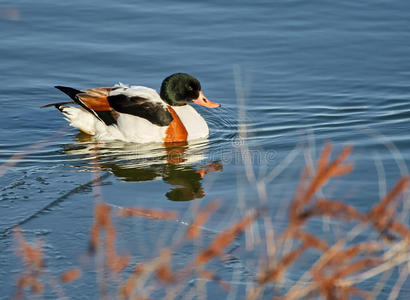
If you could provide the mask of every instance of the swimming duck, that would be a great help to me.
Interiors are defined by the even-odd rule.
[[[94,136],[99,140],[118,140],[141,143],[156,142],[170,143],[175,142],[184,142],[207,137],[209,133],[208,125],[202,117],[189,103],[193,103],[211,108],[222,106],[207,99],[201,90],[201,83],[191,75],[183,73],[174,73],[163,80],[159,94],[153,89],[147,87],[121,84],[109,87],[79,90],[62,86],[56,86],[56,88],[68,95],[74,102],[66,102],[49,104],[42,107],[54,106],[64,114],[65,118],[71,125],[88,134]],[[75,104],[81,107],[70,106],[66,104]]]

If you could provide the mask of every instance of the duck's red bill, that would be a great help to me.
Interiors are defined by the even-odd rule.
[[[222,104],[215,103],[207,99],[202,92],[201,90],[198,98],[193,100],[193,103],[204,106],[210,108],[214,108],[222,106],[220,105]]]

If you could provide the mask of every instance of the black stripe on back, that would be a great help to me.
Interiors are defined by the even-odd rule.
[[[115,112],[111,111],[95,111],[99,117],[107,126],[112,125],[113,125],[117,124],[116,115],[115,117]]]
[[[173,118],[171,114],[161,103],[157,103],[153,102],[148,99],[136,96],[131,97],[121,94],[118,95],[108,96],[108,100],[111,107],[118,112],[123,113],[129,114],[143,118],[158,126],[168,126],[172,122]]]

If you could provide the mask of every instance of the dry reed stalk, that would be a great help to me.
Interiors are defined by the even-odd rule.
[[[353,262],[346,266],[341,266],[335,270],[331,276],[332,279],[340,279],[345,277],[354,273],[357,273],[362,270],[379,264],[383,261],[381,258],[366,258]]]
[[[162,249],[160,255],[161,264],[158,265],[156,269],[156,274],[159,279],[164,283],[170,283],[175,282],[176,278],[172,273],[170,265],[170,262],[172,254],[170,249]]]
[[[315,248],[322,251],[326,251],[329,247],[327,243],[321,239],[320,239],[313,235],[301,230],[297,231],[295,231],[292,237],[301,241],[306,246],[311,248]]]
[[[410,231],[406,225],[396,222],[395,219],[398,202],[398,197],[408,190],[410,183],[410,177],[406,176],[401,178],[385,197],[381,199],[379,203],[375,205],[367,215],[369,222],[378,230],[381,235],[391,241],[396,239],[396,237],[390,233],[392,231],[396,232],[404,238],[408,240],[410,239]]]
[[[315,201],[312,207],[309,208],[300,214],[300,219],[303,220],[316,216],[324,216],[349,221],[354,220],[361,221],[365,221],[366,217],[357,211],[353,206],[345,204],[339,201],[329,201],[325,199],[319,199]]]
[[[402,264],[410,262],[409,250],[409,246],[408,241],[404,240],[394,244],[389,250],[380,255],[380,256],[384,262],[374,267],[359,274],[355,274],[354,276],[351,276],[347,279],[340,281],[344,284],[349,285],[367,280],[380,274],[390,270],[395,267]]]
[[[396,222],[392,222],[390,226],[390,230],[399,234],[408,242],[410,241],[410,229],[404,224],[403,224]]]
[[[178,218],[178,214],[177,212],[169,211],[168,212],[164,211],[141,208],[133,207],[131,208],[123,208],[118,210],[117,212],[117,216],[122,217],[144,217],[152,219],[169,220],[174,220]]]
[[[379,265],[382,260],[378,258],[367,258],[355,261],[345,266],[341,263],[335,265],[334,263],[332,269],[333,273],[327,276],[322,276],[323,274],[316,273],[313,275],[314,281],[313,285],[318,289],[321,295],[327,299],[348,299],[352,295],[369,295],[370,293],[366,291],[358,290],[353,284],[347,285],[340,282],[343,278],[351,274],[359,272],[366,268],[369,268],[375,265]]]
[[[24,289],[29,288],[30,288],[32,293],[37,294],[38,294],[42,293],[44,289],[44,285],[41,283],[39,277],[34,274],[24,274],[18,279],[17,284],[17,290],[15,296],[16,299],[21,299],[23,296]]]
[[[284,255],[277,265],[267,270],[262,271],[258,276],[258,284],[261,285],[265,284],[269,282],[276,282],[283,278],[283,276],[287,268],[295,262],[309,247],[303,244],[302,245],[288,253]]]
[[[81,277],[81,270],[77,268],[67,271],[61,275],[60,276],[60,280],[64,283],[68,283],[73,281]]]
[[[105,231],[105,255],[106,263],[112,273],[119,273],[123,269],[129,264],[129,257],[126,255],[122,256],[118,256],[115,249],[116,233],[114,226],[111,219],[111,207],[103,202],[98,202],[95,207],[95,222],[92,226],[90,237],[90,249],[94,252],[97,250],[101,231]]]
[[[196,217],[194,221],[188,228],[185,237],[187,239],[195,239],[200,237],[201,233],[201,226],[202,226],[206,223],[210,216],[219,206],[220,205],[218,201],[213,201],[204,209],[199,212]]]
[[[157,277],[163,282],[169,284],[167,283],[171,283],[175,282],[176,278],[175,277],[172,273],[171,268],[169,265],[162,265],[158,267],[156,271]]]
[[[39,241],[36,242],[38,246],[31,246],[24,238],[19,228],[14,229],[14,235],[18,242],[17,254],[21,257],[25,266],[23,273],[19,278],[17,282],[17,289],[15,294],[15,298],[19,299],[23,297],[24,291],[27,288],[31,289],[31,292],[37,294],[43,292],[45,286],[41,283],[40,276],[45,268],[43,254],[43,250],[41,249],[41,245]]]
[[[379,218],[385,212],[387,208],[393,201],[397,200],[397,197],[407,190],[410,184],[410,177],[406,176],[406,177],[401,178],[385,197],[376,205],[372,208],[368,215],[370,219],[375,218]]]
[[[255,288],[247,296],[254,299],[264,294],[264,286],[272,282],[276,283],[283,279],[286,272],[308,248],[314,248],[324,252],[309,271],[311,281],[298,291],[293,287],[281,299],[295,299],[320,295],[327,299],[349,299],[352,295],[364,298],[369,296],[369,292],[358,289],[355,284],[401,264],[409,262],[408,247],[410,236],[410,229],[404,224],[395,221],[400,196],[407,190],[410,184],[410,177],[403,177],[388,194],[366,214],[359,213],[353,206],[325,199],[317,199],[316,194],[331,178],[349,173],[353,168],[351,164],[343,164],[351,151],[351,147],[347,146],[334,161],[330,161],[332,146],[327,142],[318,160],[316,173],[311,174],[312,169],[305,168],[302,173],[299,185],[290,207],[288,227],[276,242],[271,238],[272,246],[266,245],[278,250],[284,242],[298,240],[299,246],[293,249],[291,243],[289,250],[271,251],[267,263],[261,268]],[[230,285],[211,271],[202,268],[213,259],[223,256],[226,248],[260,216],[261,212],[253,211],[242,219],[217,235],[205,249],[197,254],[189,266],[173,272],[171,266],[172,253],[176,248],[162,249],[160,255],[151,261],[138,264],[129,278],[122,283],[117,295],[122,299],[146,299],[152,290],[166,287],[168,296],[181,292],[183,285],[191,275],[217,282],[224,289],[230,291]],[[335,245],[330,245],[324,240],[303,230],[303,226],[309,218],[325,216],[343,221],[355,220],[362,224],[371,224],[384,237],[395,237],[390,240],[402,239],[388,251],[383,251],[383,241],[367,241],[347,247],[347,242],[341,238]],[[101,234],[105,232],[104,247],[104,265],[114,274],[120,273],[129,263],[129,256],[118,256],[115,251],[116,233],[111,217],[111,207],[103,202],[98,202],[95,207],[95,221],[91,228],[90,237],[90,249],[95,253],[101,245]],[[25,288],[30,288],[35,293],[40,293],[45,288],[38,277],[44,267],[42,251],[40,247],[32,247],[23,238],[20,231],[15,231],[20,247],[20,254],[28,270],[20,277],[16,296],[22,296]],[[181,245],[188,240],[197,240],[201,235],[201,228],[220,204],[212,201],[205,209],[201,209],[177,245]],[[152,219],[173,220],[178,217],[177,213],[139,208],[123,208],[117,212],[117,217],[146,217]],[[78,278],[81,274],[79,269],[73,269],[61,275],[61,282],[69,282]],[[153,275],[157,278],[155,285],[145,285]],[[402,280],[408,273],[403,272]],[[272,224],[265,221],[265,226]],[[397,284],[396,290],[402,285]],[[172,288],[174,293],[168,293]]]
[[[306,167],[302,173],[299,185],[296,192],[295,197],[290,206],[290,211],[289,216],[290,222],[289,227],[291,228],[295,226],[298,227],[302,225],[306,219],[301,218],[307,206],[313,199],[314,194],[328,182],[333,177],[340,176],[349,173],[353,168],[353,164],[348,164],[342,165],[351,152],[351,146],[346,146],[335,160],[329,163],[329,160],[332,147],[330,143],[327,143],[324,148],[319,158],[317,170],[309,184],[308,176],[309,172]]]
[[[396,282],[391,291],[389,295],[388,300],[392,300],[397,298],[401,289],[403,285],[407,279],[409,274],[410,269],[408,264],[404,266],[400,272],[399,277]]]
[[[251,225],[254,221],[260,214],[260,213],[253,211],[247,216],[242,219],[229,228],[218,234],[208,247],[197,255],[194,260],[194,266],[204,265],[212,259],[218,257],[222,256],[224,249],[230,245],[238,235],[244,231],[247,227]]]
[[[163,283],[171,283],[176,281],[180,279],[181,274],[172,273],[169,265],[171,258],[172,254],[171,249],[165,248],[161,250],[160,255],[148,262],[144,262],[143,264],[137,264],[132,275],[123,283],[118,292],[119,296],[123,299],[133,299],[135,291],[143,292],[145,283],[151,275],[151,274],[155,274],[159,280]]]
[[[339,201],[329,201],[325,199],[314,199],[315,193],[333,177],[349,173],[353,168],[351,164],[341,165],[352,149],[346,146],[341,153],[334,161],[330,162],[331,146],[329,142],[324,148],[317,163],[317,172],[312,175],[313,180],[309,180],[309,169],[305,168],[301,176],[300,182],[293,201],[290,206],[289,218],[290,222],[288,227],[277,242],[283,242],[289,239],[297,239],[303,242],[301,246],[283,255],[274,267],[269,267],[260,273],[258,280],[258,286],[271,282],[276,282],[280,280],[288,267],[293,264],[300,255],[309,247],[315,247],[324,252],[318,263],[311,268],[312,282],[301,292],[292,289],[292,293],[283,298],[296,299],[309,295],[313,295],[318,292],[327,299],[347,299],[353,295],[361,297],[369,296],[369,292],[357,289],[352,283],[348,284],[345,278],[354,274],[360,274],[365,269],[370,269],[386,262],[384,258],[377,256],[368,256],[372,254],[376,254],[382,250],[382,242],[365,242],[352,246],[345,250],[334,246],[328,250],[327,243],[302,231],[301,227],[309,218],[317,216],[325,216],[346,221],[356,220],[363,224],[370,223],[381,233],[389,230],[398,234],[407,241],[410,239],[410,229],[405,225],[394,221],[397,207],[397,199],[409,186],[410,182],[409,177],[402,178],[390,192],[366,215],[360,213],[352,206],[344,204]],[[261,293],[262,287],[255,290],[258,297]]]
[[[141,288],[144,282],[150,274],[155,273],[157,278],[163,283],[168,284],[177,282],[191,274],[194,268],[184,269],[174,272],[172,272],[170,264],[172,254],[170,249],[162,249],[159,257],[154,259],[150,262],[138,265],[133,273],[126,281],[119,290],[119,294],[122,299],[130,299],[135,290],[139,287]],[[126,208],[119,211],[117,215],[122,217],[127,216],[147,216],[156,219],[175,219],[178,215],[174,212],[166,212],[153,210],[149,210],[137,208]],[[212,202],[200,216],[195,219],[193,223],[189,228],[186,235],[186,239],[194,239],[198,237],[200,232],[197,227],[206,221],[210,214],[217,208],[218,204],[217,202]],[[235,228],[238,230],[239,225]]]
[[[339,176],[349,173],[354,167],[350,164],[342,164],[349,155],[351,151],[351,146],[346,146],[335,160],[330,163],[330,156],[332,148],[331,144],[327,142],[318,160],[317,170],[312,179],[313,180],[309,180],[310,169],[306,168],[302,171],[300,182],[293,201],[290,206],[289,218],[290,220],[288,227],[280,237],[278,241],[285,241],[290,238],[298,239],[303,243],[299,247],[283,255],[277,264],[259,273],[258,285],[270,282],[277,282],[282,278],[287,268],[294,263],[307,248],[312,247],[325,252],[328,248],[327,243],[314,236],[302,231],[300,228],[306,221],[309,217],[328,215],[332,217],[339,216],[348,219],[363,219],[362,215],[356,211],[353,207],[337,202],[332,202],[322,199],[315,201],[313,205],[309,208],[307,206],[313,199],[315,193],[329,181],[332,177]]]
[[[231,291],[231,285],[218,276],[213,272],[208,270],[203,269],[203,270],[198,271],[198,276],[205,279],[211,280],[217,282],[222,289],[228,292]]]
[[[312,284],[315,289],[312,290],[319,289],[320,293],[328,299],[331,299],[334,295],[339,294],[356,291],[356,289],[346,289],[353,287],[353,285],[343,285],[339,282],[344,280],[343,278],[354,273],[361,272],[364,268],[368,268],[381,263],[383,259],[377,258],[366,258],[367,253],[374,253],[379,251],[383,248],[378,242],[365,242],[358,245],[353,246],[345,250],[340,250],[340,248],[332,248],[323,255],[320,259],[320,263],[311,268],[311,273],[314,280]],[[353,260],[363,253],[365,254],[364,259],[353,261]]]
[[[345,159],[350,155],[352,148],[351,146],[345,146],[342,151],[339,155],[333,162],[329,162],[329,158],[330,154],[332,148],[331,143],[327,143],[324,148],[320,157],[319,158],[318,168],[316,173],[311,183],[301,199],[302,203],[306,203],[310,201],[315,193],[329,181],[333,177],[340,176],[344,175],[348,173],[353,169],[353,165],[351,164],[342,165]]]
[[[352,292],[357,292],[357,289],[351,285],[346,285],[346,280],[344,285],[340,285],[340,281],[351,274],[358,274],[366,269],[379,265],[385,261],[382,257],[371,258],[365,256],[365,258],[353,261],[361,253],[372,253],[382,250],[382,245],[378,242],[368,242],[353,246],[346,250],[342,250],[338,251],[334,248],[331,255],[327,254],[328,258],[322,261],[322,264],[312,270],[313,277],[322,295],[328,299],[332,299],[336,295],[342,299],[348,298]],[[409,186],[406,180],[401,179],[398,183],[380,203],[376,205],[366,217],[359,220],[362,222],[371,222],[381,232],[387,228],[395,231],[401,234],[404,238],[408,239],[409,235],[409,229],[405,225],[397,223],[389,223],[384,217],[380,218],[379,214],[384,210],[387,211],[387,219],[392,218],[395,214],[395,210],[386,207]],[[351,261],[346,267],[343,263],[350,260]],[[332,274],[325,276],[325,271]],[[354,212],[349,214],[355,216]],[[361,291],[364,296],[366,292]]]
[[[351,298],[351,296],[357,296],[363,299],[367,299],[370,295],[371,293],[367,291],[360,289],[354,286],[349,286],[345,287],[340,287],[340,288],[339,294],[340,292],[339,299],[344,300],[352,299]]]
[[[357,245],[355,245],[345,250],[337,250],[332,253],[332,255],[329,255],[327,260],[325,260],[325,264],[322,263],[321,265],[314,269],[314,272],[322,272],[327,267],[342,264],[352,259],[362,253],[374,253],[382,249],[382,245],[377,242],[364,242]]]
[[[106,228],[108,223],[110,224],[110,219],[109,215],[111,210],[110,206],[102,202],[97,202],[97,203],[94,208],[94,211],[95,221],[91,228],[90,237],[90,244],[89,249],[91,253],[95,252],[98,246],[98,242],[100,237],[100,232]]]
[[[44,264],[43,253],[40,242],[37,240],[37,247],[31,246],[24,238],[22,234],[20,229],[14,229],[14,235],[17,240],[19,244],[19,248],[17,250],[18,254],[22,257],[24,263],[27,268],[40,269],[44,268]]]
[[[323,296],[326,299],[342,300],[346,300],[351,299],[351,296],[358,296],[363,299],[369,296],[369,292],[360,289],[355,286],[348,286],[338,287],[336,282],[329,279],[323,279],[319,288],[319,295]]]
[[[144,270],[144,265],[140,264],[137,264],[134,269],[134,270],[132,274],[122,285],[118,292],[119,297],[122,299],[127,299],[131,298],[138,280],[140,276]]]
[[[248,228],[261,213],[259,212],[253,211],[239,221],[217,235],[207,248],[195,256],[192,263],[183,268],[172,273],[168,265],[163,266],[163,263],[159,263],[157,262],[155,267],[150,269],[158,270],[159,266],[162,273],[160,279],[168,283],[173,282],[173,283],[178,282],[181,284],[171,288],[167,294],[166,299],[174,298],[177,292],[181,290],[182,280],[189,278],[189,276],[196,273],[199,277],[203,276],[218,282],[223,289],[228,288],[228,285],[218,277],[214,275],[209,271],[205,271],[202,267],[208,263],[212,259],[223,256],[225,248],[229,246],[236,238],[240,234],[244,232],[246,228]],[[204,216],[217,208],[216,201],[213,205],[212,202],[205,210],[206,213],[203,214],[199,222],[196,218],[194,221],[194,226],[205,220]],[[198,238],[199,235],[197,235],[195,230],[194,239]],[[190,228],[195,228],[191,224]],[[163,258],[161,262],[165,262]],[[159,275],[157,270],[157,277]]]

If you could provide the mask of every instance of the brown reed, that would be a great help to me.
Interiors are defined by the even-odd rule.
[[[306,167],[302,172],[299,184],[294,197],[289,206],[289,221],[286,229],[265,245],[265,249],[274,249],[267,258],[263,259],[255,281],[246,296],[250,299],[255,299],[265,296],[264,292],[269,285],[277,286],[285,280],[285,274],[305,255],[309,255],[308,249],[315,250],[319,258],[310,267],[302,278],[309,279],[302,284],[295,283],[283,296],[278,295],[277,288],[272,296],[275,299],[301,299],[320,296],[325,299],[348,299],[352,297],[367,298],[372,294],[358,287],[357,283],[408,261],[408,244],[410,240],[410,228],[396,218],[404,194],[410,186],[410,177],[403,177],[397,183],[368,213],[362,213],[352,206],[339,201],[316,196],[318,192],[334,177],[345,175],[353,170],[353,164],[345,162],[353,149],[347,145],[335,159],[331,161],[332,145],[328,142],[324,147],[316,165],[316,170]],[[173,246],[159,250],[159,255],[148,261],[139,261],[129,275],[124,271],[132,259],[129,255],[118,255],[116,251],[117,234],[112,217],[139,217],[157,220],[176,220],[178,216],[177,212],[156,210],[134,207],[117,209],[114,215],[112,207],[100,201],[95,204],[94,215],[94,222],[90,230],[90,253],[103,255],[104,261],[103,265],[114,277],[118,285],[117,296],[121,299],[148,299],[153,291],[164,290],[169,299],[180,295],[191,279],[199,278],[216,282],[226,292],[232,291],[232,286],[214,271],[206,269],[211,260],[223,258],[227,253],[227,248],[262,214],[262,210],[251,210],[241,219],[216,235],[209,244],[193,255],[183,268],[173,268],[173,254],[183,245],[200,239],[203,226],[219,206],[219,202],[215,201],[199,210],[180,241],[174,241]],[[44,254],[39,241],[34,247],[25,241],[20,230],[15,230],[15,236],[18,242],[18,253],[22,258],[26,269],[18,279],[16,297],[23,297],[25,289],[34,293],[42,293],[46,287],[41,276],[45,273]],[[308,232],[307,225],[311,219],[324,217],[336,220],[342,224],[355,223],[369,230],[369,238],[363,241],[348,243],[347,239],[343,238],[331,243],[322,237]],[[81,277],[81,271],[78,267],[63,273],[60,277],[61,282],[68,283]]]
[[[229,228],[216,235],[215,239],[211,243],[208,247],[197,255],[194,260],[194,266],[197,266],[205,264],[214,258],[219,257],[223,254],[223,250],[231,244],[239,234],[243,232],[246,228],[250,226],[260,214],[260,212],[252,211],[249,215],[245,217],[233,225]]]
[[[67,271],[61,275],[60,276],[60,280],[64,283],[68,283],[73,281],[81,277],[81,270],[78,268],[77,268]]]
[[[44,291],[44,285],[41,281],[40,277],[45,267],[44,263],[43,252],[40,241],[38,239],[35,246],[30,245],[24,238],[20,229],[16,228],[14,231],[14,235],[18,242],[17,254],[22,258],[25,268],[22,274],[17,281],[17,290],[15,294],[15,298],[19,299],[23,297],[25,289],[30,289],[32,293],[38,294]]]
[[[169,211],[168,212],[164,211],[148,209],[133,207],[131,208],[122,208],[117,211],[117,216],[122,217],[145,217],[150,219],[169,220],[174,220],[178,218],[178,214],[177,212]]]
[[[201,234],[201,226],[202,226],[206,223],[210,216],[219,206],[219,202],[215,201],[213,201],[203,210],[199,211],[193,223],[189,226],[187,231],[186,234],[186,239],[194,239],[198,238]]]
[[[352,150],[348,145],[335,160],[330,161],[331,149],[331,144],[327,142],[318,160],[316,172],[312,174],[311,170],[305,168],[302,173],[300,182],[293,201],[290,206],[288,227],[280,237],[276,249],[283,241],[294,240],[299,240],[301,244],[289,252],[279,253],[280,257],[276,257],[276,262],[269,262],[263,265],[258,277],[258,286],[247,295],[253,299],[259,297],[267,283],[280,281],[289,267],[309,248],[313,247],[323,252],[317,264],[313,265],[310,271],[313,281],[305,288],[305,292],[299,293],[295,290],[281,298],[288,299],[298,299],[305,296],[318,294],[327,299],[347,299],[354,295],[361,297],[369,296],[369,292],[361,290],[345,279],[353,274],[357,274],[386,262],[382,255],[382,241],[361,242],[346,249],[340,248],[340,241],[330,248],[325,241],[302,230],[308,220],[314,217],[326,217],[348,222],[353,220],[362,224],[372,224],[381,235],[392,237],[386,234],[392,232],[399,234],[403,240],[409,241],[410,233],[409,227],[394,220],[398,204],[398,198],[408,189],[410,181],[408,177],[401,178],[388,194],[366,214],[359,213],[353,206],[344,204],[340,201],[331,201],[327,199],[317,199],[315,195],[332,177],[339,176],[349,173],[354,167],[350,164],[343,164]]]
[[[91,253],[94,253],[98,249],[100,234],[101,232],[105,231],[105,239],[104,243],[105,247],[105,254],[106,264],[113,273],[118,273],[128,265],[130,259],[128,255],[118,256],[115,249],[116,233],[114,226],[111,219],[111,207],[103,202],[98,202],[95,207],[95,222],[92,226],[90,237],[90,245]]]

